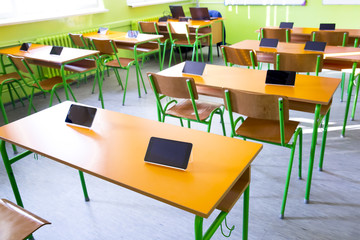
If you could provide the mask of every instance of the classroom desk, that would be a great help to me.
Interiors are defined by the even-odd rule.
[[[202,43],[203,45],[212,46],[212,45],[220,42],[224,43],[224,27],[223,18],[216,18],[218,19],[210,20],[190,20],[187,22],[189,27],[190,33],[192,35],[194,35],[199,34],[199,35],[212,33],[211,34],[211,38],[204,38],[204,42],[203,40]],[[160,33],[164,34],[168,34],[167,26],[167,22],[158,22],[159,30]],[[210,62],[212,63],[213,59],[212,58],[212,49],[211,47],[209,48]],[[178,22],[180,20],[174,19],[169,19],[168,21],[174,22]]]
[[[348,92],[345,110],[343,126],[341,136],[345,138],[345,134],[348,116],[350,105],[352,93],[352,89],[353,89],[355,77],[355,72],[357,67],[360,62],[360,55],[349,55],[345,56],[332,56],[327,59],[330,61],[332,61],[336,62],[341,63],[344,65],[348,65],[348,69],[352,69],[349,80]],[[355,113],[358,97],[359,88],[359,84],[357,84],[356,88],[356,92],[351,115],[351,120],[354,120]]]
[[[314,113],[314,118],[312,140],[310,154],[307,183],[305,197],[305,203],[309,203],[312,176],[315,153],[318,130],[321,120],[325,117],[323,137],[321,149],[319,166],[322,166],[326,142],[327,129],[330,113],[330,108],[325,116],[321,116],[321,107],[324,106],[330,107],[333,96],[340,82],[340,79],[297,74],[296,79],[295,86],[293,87],[270,85],[265,85],[266,71],[260,70],[255,70],[242,68],[221,66],[207,64],[205,68],[202,76],[189,75],[181,73],[185,63],[181,63],[158,73],[167,76],[188,76],[194,78],[196,84],[199,89],[199,93],[212,93],[210,95],[223,98],[223,94],[224,88],[230,88],[259,93],[281,95],[288,97],[289,100],[301,103],[308,103]]]
[[[303,43],[291,43],[279,42],[277,48],[268,48],[259,46],[260,41],[256,40],[245,40],[234,44],[230,47],[241,49],[251,49],[255,50],[258,56],[258,61],[263,62],[273,63],[273,57],[272,59],[273,54],[280,53],[292,53],[296,54],[313,53],[316,51],[308,51],[304,50],[305,44]],[[328,57],[332,56],[353,55],[360,55],[360,48],[349,47],[333,46],[326,46],[324,52],[318,52],[324,54],[325,62]]]
[[[314,31],[319,31],[319,28],[301,27],[294,27],[291,31],[291,42],[303,43],[311,40],[311,33]],[[354,43],[357,47],[358,43],[358,40],[360,36],[360,29],[336,29],[332,31],[336,31],[347,32],[349,33],[349,43]],[[278,27],[265,27],[268,28],[280,28]]]
[[[11,165],[18,160],[33,152],[89,174],[191,213],[195,215],[195,239],[209,239],[229,212],[240,196],[244,192],[243,239],[247,239],[247,232],[249,199],[250,165],[262,148],[261,144],[249,142],[176,126],[107,110],[98,109],[91,130],[66,125],[64,121],[71,102],[65,102],[6,125],[0,127],[1,153],[18,205],[23,206]],[[189,142],[193,143],[192,153],[187,171],[182,171],[145,163],[144,158],[149,139],[153,136]],[[11,159],[8,158],[5,146],[5,141],[29,150]],[[203,237],[203,218],[208,218],[215,209],[222,211]]]
[[[60,55],[50,55],[50,53],[52,46],[36,44],[32,44],[28,51],[20,51],[20,46],[16,46],[2,49],[0,49],[0,54],[5,55],[12,55],[16,56],[25,57],[28,61],[30,63],[38,66],[59,69],[62,77],[65,91],[66,99],[69,100],[68,87],[66,80],[88,72],[96,70],[96,76],[99,77],[97,58],[99,51],[72,48],[64,47]],[[99,94],[101,101],[102,107],[104,108],[102,93],[100,83],[99,86]],[[42,71],[38,70],[41,77],[42,77]],[[73,74],[69,74],[64,71],[69,71]]]

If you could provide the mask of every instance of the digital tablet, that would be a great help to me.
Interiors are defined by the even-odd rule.
[[[281,22],[279,26],[279,28],[283,28],[292,29],[294,24],[294,22]]]
[[[320,23],[319,30],[335,30],[335,25],[337,24],[333,23]]]
[[[65,122],[68,124],[77,126],[81,127],[90,128],[92,125],[97,109],[92,107],[85,106],[72,104],[70,107],[66,117]]]
[[[63,47],[57,46],[53,46],[50,52],[51,55],[61,55],[61,53],[63,49]]]
[[[171,12],[172,18],[175,19],[179,19],[181,17],[185,17],[184,10],[183,12],[183,7],[179,5],[170,5],[169,7]]]
[[[127,37],[130,38],[137,38],[137,37],[139,33],[139,31],[137,31],[129,30],[127,33]]]
[[[185,64],[183,69],[182,72],[186,74],[197,75],[201,76],[203,73],[204,69],[206,65],[206,63],[200,62],[189,61],[185,61]]]
[[[108,29],[109,28],[101,27],[98,29],[98,33],[101,34],[107,34]]]
[[[263,47],[276,48],[278,44],[279,40],[278,39],[268,38],[262,38],[260,42],[260,45],[258,46]]]
[[[29,47],[30,49],[31,43],[23,43],[20,48],[21,51],[28,51]]]
[[[309,41],[307,41],[305,45],[304,50],[311,51],[317,51],[324,52],[326,46],[326,42]]]
[[[264,83],[268,84],[279,85],[294,86],[295,83],[296,73],[295,71],[286,71],[272,70],[268,70],[267,73],[266,78],[266,82]]]
[[[177,141],[163,138],[151,137],[148,146],[144,161],[145,160],[146,163],[150,163],[163,166],[184,170],[187,168],[192,148],[192,143]]]

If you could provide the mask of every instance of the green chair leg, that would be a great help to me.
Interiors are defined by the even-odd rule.
[[[79,174],[82,187],[84,195],[85,201],[89,201],[90,200],[88,194],[86,185],[84,175],[82,171],[79,171]]]
[[[346,73],[344,72],[342,73],[341,84],[341,91],[340,102],[343,102],[344,89],[345,81]]]
[[[323,162],[325,149],[327,136],[328,126],[329,119],[330,115],[330,110],[329,108],[328,112],[325,117],[325,121],[323,134],[322,143],[320,154],[319,165],[319,171],[322,171],[323,169]]]
[[[125,86],[124,90],[123,97],[122,105],[124,106],[125,102],[125,100],[127,88],[129,75],[129,68],[127,68],[127,72]],[[137,77],[138,79],[138,76]]]
[[[355,113],[358,99],[359,89],[360,85],[358,84],[360,83],[359,80],[360,79],[359,76],[359,74],[357,77],[357,81],[355,95],[354,99],[352,112],[351,116],[351,120],[353,121],[355,117]]]
[[[291,154],[288,166],[288,169],[286,181],[285,188],[283,196],[282,204],[281,208],[280,219],[283,219],[284,217],[284,215],[286,203],[288,191],[290,180],[292,168],[294,155],[296,146],[294,143],[293,146],[291,149]]]
[[[117,69],[113,68],[115,74],[118,82],[122,89],[123,90],[124,89],[123,86],[120,76],[120,75]]]

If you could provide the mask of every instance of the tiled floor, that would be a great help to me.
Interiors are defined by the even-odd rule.
[[[317,148],[311,192],[311,204],[304,204],[304,199],[312,126],[313,115],[296,112],[291,112],[291,118],[301,119],[301,125],[304,129],[304,149],[303,180],[298,180],[295,166],[292,175],[284,221],[278,218],[280,209],[290,150],[266,144],[252,166],[252,177],[250,197],[249,239],[343,239],[360,239],[360,147],[360,134],[359,109],[355,121],[349,122],[346,138],[340,138],[345,103],[339,102],[339,90],[335,93],[331,115],[323,173],[317,170],[319,147]],[[73,239],[107,239],[194,239],[193,231],[194,215],[88,175],[85,175],[91,202],[84,202],[77,171],[41,156],[37,160],[31,155],[13,165],[15,175],[26,208],[53,223],[40,229],[34,235],[36,239]],[[104,96],[106,109],[156,120],[156,109],[154,96],[145,78],[148,94],[142,93],[142,97],[138,99],[135,81],[135,69],[130,73],[130,82],[125,107],[121,103],[123,91],[117,84],[113,73],[104,81]],[[79,102],[99,107],[101,106],[96,94],[91,94],[92,79],[87,83],[82,83],[77,87],[72,87]],[[230,239],[241,239],[242,231],[242,199],[240,199],[227,218],[228,225],[235,225],[235,229]],[[0,197],[15,201],[2,161],[0,161]],[[10,122],[26,116],[27,108],[18,103],[15,110],[10,105],[6,107]],[[38,110],[46,109],[49,99],[39,95],[34,101]],[[144,64],[143,74],[149,71],[158,72],[157,61],[151,61]],[[214,121],[212,133],[221,134],[220,122]],[[212,239],[224,239],[219,228]],[[337,73],[326,72],[321,75],[340,77]],[[217,214],[214,213],[205,223],[207,227]],[[205,130],[205,126],[193,124],[195,128]],[[222,64],[222,59],[214,57],[216,64]],[[173,121],[169,119],[168,123],[178,125],[178,121]],[[226,116],[226,126],[229,134],[229,122]],[[125,72],[120,72],[121,76],[125,79]],[[213,101],[222,100],[207,98]]]

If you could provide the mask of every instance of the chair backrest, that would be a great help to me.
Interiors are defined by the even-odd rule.
[[[0,224],[1,228],[0,235],[0,239],[24,239],[36,230],[42,226],[46,224],[51,224],[47,221],[18,206],[11,202],[5,199],[0,199]]]
[[[194,99],[198,99],[198,94],[197,92],[195,83],[193,78],[185,77],[177,77],[165,76],[153,73],[147,73],[149,80],[154,91],[155,91],[159,94],[165,95],[170,97],[177,98],[189,99],[191,98],[187,82],[187,80],[189,80]]]
[[[279,53],[277,54],[276,55],[276,59],[274,65],[274,69],[279,70],[285,71],[306,72],[315,72],[317,76],[319,74],[318,73],[322,71],[323,63],[323,54],[315,53],[293,54],[295,53]]]
[[[30,73],[28,74],[33,75],[33,72],[29,65],[24,57],[9,55],[8,56],[8,57],[10,61],[13,65],[19,74],[21,75],[20,71],[21,72],[26,73]]]
[[[280,28],[260,28],[261,38],[271,38],[278,39],[280,43],[281,42],[290,42],[291,40],[291,31],[290,29]]]
[[[117,48],[116,48],[114,43],[113,40],[101,39],[91,39],[92,43],[96,50],[100,51],[100,55],[106,54],[109,55],[116,55],[117,51]]]
[[[223,56],[225,63],[226,67],[230,62],[231,66],[235,64],[238,65],[253,67],[255,69],[258,65],[256,54],[254,50],[250,49],[238,49],[227,46],[222,45],[221,47]]]
[[[189,31],[187,22],[167,22],[168,30],[169,33],[174,34],[184,34],[188,35]]]
[[[311,36],[312,41],[316,41],[325,42],[328,44],[326,45],[335,46],[346,46],[348,42],[348,32],[331,31],[327,31],[323,30],[325,31],[313,31],[311,35],[312,37]]]
[[[156,22],[149,22],[143,21],[139,21],[138,23],[139,29],[141,33],[158,34],[158,31]]]
[[[283,107],[282,109],[284,122],[289,120],[289,105],[287,97],[278,95],[274,95],[255,93],[237,90],[227,89],[224,95],[225,108],[229,111],[228,100],[231,107],[231,112],[233,112],[253,118],[261,119],[274,120],[280,120],[279,105],[279,99],[282,99],[283,103]],[[227,101],[227,92],[229,98]]]
[[[75,34],[69,33],[69,36],[74,46],[81,48],[86,48],[88,47],[84,39],[82,34]]]

